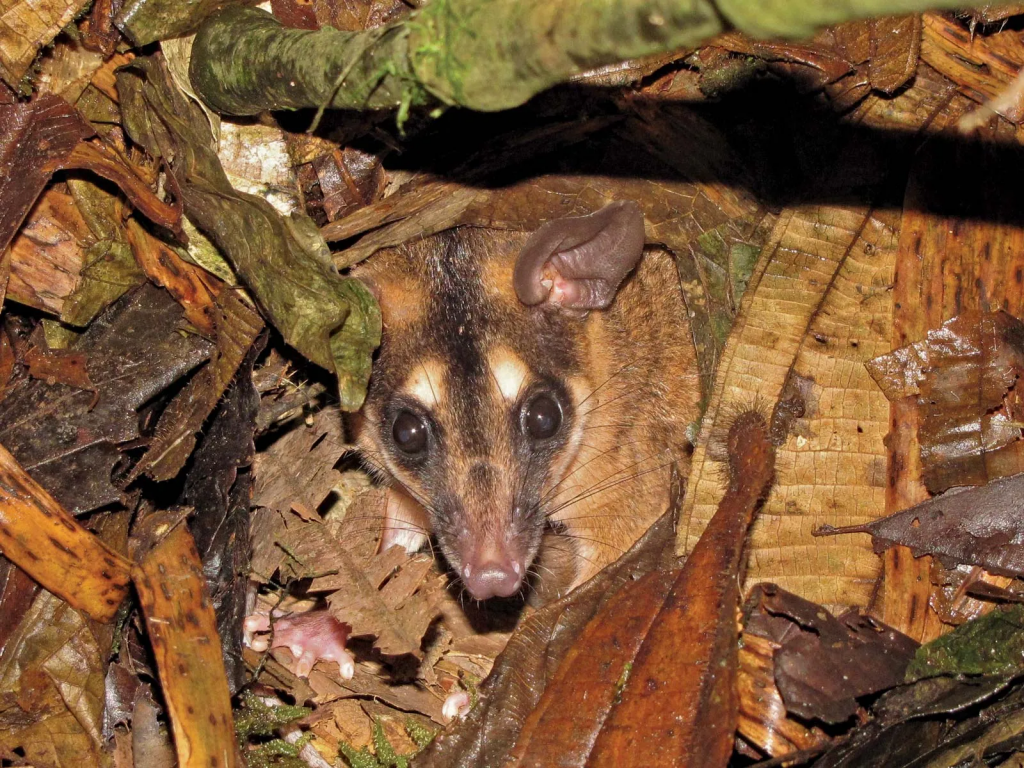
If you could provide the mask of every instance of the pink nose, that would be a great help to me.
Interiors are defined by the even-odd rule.
[[[473,551],[464,558],[461,573],[462,579],[471,596],[478,600],[484,600],[495,596],[507,597],[516,593],[522,585],[524,568],[519,561],[501,550],[490,547],[484,547]]]

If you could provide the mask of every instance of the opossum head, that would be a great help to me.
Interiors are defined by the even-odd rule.
[[[548,222],[532,235],[464,227],[377,254],[357,273],[379,297],[385,330],[366,403],[357,424],[357,441],[369,465],[387,475],[425,510],[429,527],[452,568],[475,599],[512,595],[521,589],[545,529],[547,501],[577,454],[585,426],[585,400],[595,387],[590,367],[596,353],[587,331],[595,313],[612,301],[620,282],[639,260],[644,246],[643,219],[637,204],[619,202],[588,216]]]

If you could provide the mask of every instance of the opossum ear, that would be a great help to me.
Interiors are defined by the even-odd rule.
[[[587,216],[558,219],[542,225],[528,240],[520,252],[512,279],[518,297],[524,304],[535,305],[544,302],[570,309],[583,310],[607,308],[612,301],[621,282],[641,259],[645,240],[643,215],[639,205],[632,201],[617,201]]]

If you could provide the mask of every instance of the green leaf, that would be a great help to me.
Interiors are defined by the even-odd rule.
[[[312,226],[287,221],[262,198],[236,191],[230,184],[217,157],[214,140],[205,115],[172,82],[159,55],[137,59],[117,76],[125,125],[131,136],[154,156],[166,159],[177,183],[188,218],[213,242],[255,297],[265,315],[288,342],[309,359],[336,374],[342,409],[358,410],[364,398],[372,362],[371,357],[380,340],[381,318],[375,299],[359,281],[341,276],[323,255],[327,248],[323,241],[311,242]]]

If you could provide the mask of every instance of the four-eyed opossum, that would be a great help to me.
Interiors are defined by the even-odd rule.
[[[351,422],[364,463],[389,486],[381,548],[398,544],[415,551],[433,534],[451,568],[474,599],[513,595],[525,587],[545,531],[554,528],[574,542],[577,586],[627,550],[668,507],[673,469],[688,471],[687,429],[697,416],[697,368],[678,276],[672,257],[657,248],[644,253],[644,220],[638,204],[620,200],[588,216],[551,220],[532,234],[463,227],[380,252],[354,272],[377,296],[383,317],[383,337],[364,408]]]
[[[367,465],[390,484],[383,547],[398,543],[413,551],[433,533],[449,565],[474,599],[513,595],[523,588],[546,527],[554,525],[574,541],[578,558],[577,585],[625,552],[668,506],[672,467],[688,461],[687,427],[697,416],[698,388],[694,353],[677,273],[670,255],[653,249],[644,260],[644,218],[637,203],[620,200],[588,216],[552,220],[531,234],[464,227],[379,253],[356,272],[378,297],[385,327],[364,410],[353,420],[358,445]]]

